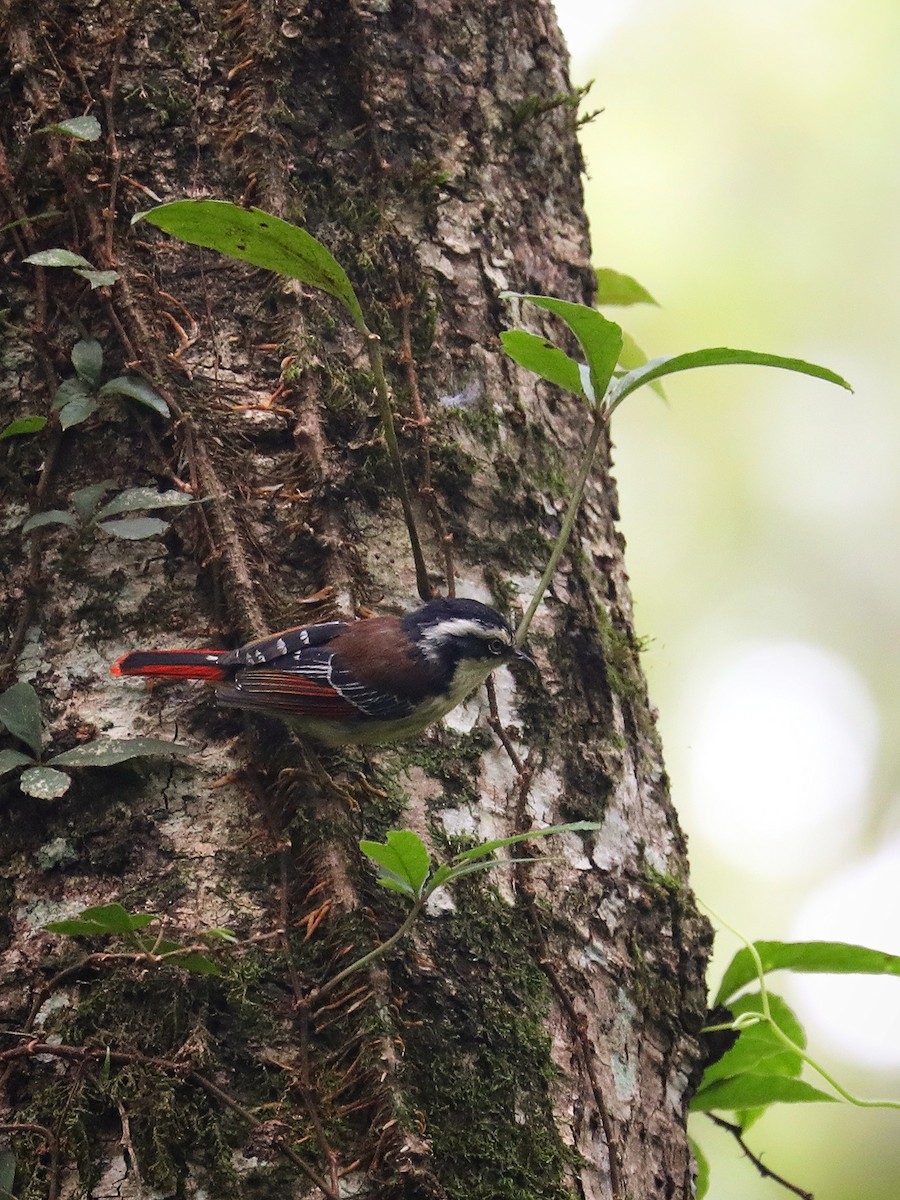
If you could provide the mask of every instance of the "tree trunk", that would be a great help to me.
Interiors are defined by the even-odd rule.
[[[590,420],[578,403],[516,368],[499,347],[504,288],[590,302],[592,285],[573,97],[550,0],[386,0],[100,5],[51,1],[6,9],[1,174],[4,325],[1,421],[48,413],[77,340],[97,339],[103,350],[102,378],[142,376],[170,406],[169,421],[127,398],[106,398],[86,421],[4,440],[3,619],[10,640],[5,685],[28,680],[37,688],[54,754],[98,737],[178,739],[194,748],[189,759],[148,758],[77,771],[62,797],[31,799],[5,774],[2,846],[6,885],[0,1062],[14,1196],[169,1197],[690,1197],[693,1184],[683,1122],[698,1059],[708,929],[696,914],[636,647],[607,453],[595,470],[579,526],[530,638],[540,672],[497,673],[502,745],[481,695],[428,735],[395,748],[323,756],[332,784],[281,724],[220,709],[200,684],[111,680],[108,665],[129,648],[234,644],[269,630],[369,608],[400,612],[417,594],[409,543],[358,333],[325,294],[182,244],[128,219],[160,198],[214,196],[264,208],[310,230],[345,266],[384,348],[414,509],[433,585],[518,611],[530,598],[556,532]],[[310,992],[397,931],[406,911],[377,884],[356,843],[398,828],[416,829],[441,857],[480,840],[574,819],[601,821],[600,832],[531,843],[532,861],[472,877],[439,895],[405,941],[312,1006]],[[204,503],[162,513],[171,528],[139,541],[60,524],[22,534],[28,512],[66,509],[73,491],[109,479],[108,498],[130,486],[184,490]],[[45,924],[110,902],[162,916],[164,936],[203,955],[154,963],[134,940],[50,935]],[[71,270],[22,265],[29,253],[62,246],[121,278],[94,290]],[[103,132],[93,143],[40,129],[88,112]],[[236,945],[203,939],[215,927],[232,929]]]

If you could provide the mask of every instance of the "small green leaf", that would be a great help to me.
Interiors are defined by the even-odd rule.
[[[47,422],[46,417],[36,416],[24,416],[11,421],[0,434],[0,440],[38,432],[44,428]]]
[[[744,1133],[766,1113],[766,1106],[759,1106],[754,1108],[749,1108],[734,1110],[734,1117],[736,1122]]]
[[[223,940],[232,943],[236,943],[238,939],[235,933],[231,930],[227,928],[213,928],[205,931],[203,936],[209,938],[214,938]]]
[[[589,381],[581,379],[584,392],[593,407],[599,406],[603,399],[619,358],[623,341],[621,328],[590,307],[565,301],[552,297],[506,292],[501,294],[501,298],[519,298],[553,313],[566,323],[579,341],[587,361]]]
[[[42,721],[39,698],[31,683],[20,682],[13,685],[0,695],[0,722],[11,735],[28,746],[36,756],[40,756],[42,736]]]
[[[612,387],[606,402],[606,411],[610,415],[626,397],[643,385],[671,374],[703,367],[727,365],[755,365],[779,368],[825,380],[852,392],[852,388],[847,381],[829,369],[803,360],[766,353],[720,347],[699,350],[675,356],[656,358],[624,375]]]
[[[192,951],[184,954],[185,947],[171,940],[139,938],[142,949],[162,959],[169,965],[197,974],[212,976],[218,976],[222,973],[218,964],[200,952]]]
[[[62,525],[72,528],[77,528],[77,521],[71,513],[61,510],[49,510],[32,515],[22,524],[22,532],[26,534],[38,528],[51,525]]]
[[[255,208],[244,208],[228,202],[209,200],[180,200],[160,206],[138,215],[153,225],[190,243],[210,248],[319,288],[342,302],[360,328],[364,326],[363,315],[356,295],[344,270],[324,246],[303,229]]]
[[[500,333],[500,340],[506,353],[517,363],[552,383],[578,395],[583,395],[582,378],[578,363],[548,340],[524,330],[516,329]]]
[[[106,905],[92,906],[82,911],[77,918],[67,919],[49,923],[44,928],[49,931],[75,935],[119,934],[136,932],[159,919],[157,914],[149,913],[129,913],[118,902]]]
[[[788,1049],[779,1038],[768,1021],[762,1022],[742,1029],[736,1043],[718,1060],[710,1065],[704,1073],[702,1083],[704,1087],[717,1080],[750,1072],[760,1074],[798,1075],[802,1067],[801,1055]],[[803,1049],[806,1045],[805,1031],[794,1013],[782,998],[770,993],[769,998],[771,1016],[783,1032],[797,1045]],[[762,999],[758,992],[738,997],[729,1006],[735,1017],[748,1013],[763,1013]]]
[[[119,513],[161,508],[180,507],[194,503],[194,498],[190,495],[173,489],[161,492],[151,487],[136,487],[122,491],[98,512],[98,519],[104,519]]]
[[[59,410],[59,418],[61,429],[66,430],[84,422],[97,410],[97,400],[92,396],[88,395],[82,398],[73,399]]]
[[[93,116],[88,115],[65,120],[61,122],[45,126],[35,131],[37,133],[58,133],[82,141],[97,141],[101,134],[101,127],[99,121]]]
[[[1,1148],[0,1153],[0,1200],[15,1200],[13,1189],[17,1165],[17,1157],[14,1151],[8,1148]]]
[[[10,749],[0,750],[0,776],[4,775],[22,766],[27,766],[35,763],[33,758],[18,751]]]
[[[73,508],[80,519],[84,522],[88,521],[94,514],[100,499],[112,487],[116,485],[114,480],[108,479],[78,489],[71,494],[70,498]]]
[[[802,1080],[773,1074],[747,1073],[717,1081],[698,1090],[691,1103],[691,1111],[704,1112],[720,1109],[740,1110],[767,1106],[774,1103],[795,1103],[834,1102],[836,1098]]]
[[[101,344],[95,339],[82,339],[75,343],[71,353],[71,361],[78,377],[92,389],[96,389],[100,382],[102,375],[104,356]]]
[[[697,1168],[695,1182],[695,1200],[704,1200],[709,1188],[710,1176],[710,1170],[708,1160],[696,1140],[689,1136],[688,1140]]]
[[[390,887],[389,879],[395,886],[391,890],[408,890],[410,894],[419,895],[430,871],[431,859],[425,844],[414,832],[407,830],[397,831],[388,831],[385,843],[359,841],[360,848],[364,854],[378,864],[383,873],[384,885]]]
[[[141,378],[137,376],[128,375],[116,377],[104,384],[100,389],[99,394],[103,396],[115,395],[128,397],[142,404],[162,416],[167,418],[171,415],[167,403]]]
[[[900,956],[851,944],[836,942],[800,942],[760,941],[754,943],[765,973],[779,969],[787,969],[807,973],[864,974],[900,975]],[[721,982],[714,1004],[727,1003],[730,997],[756,977],[756,969],[750,952],[745,948],[736,953]]]
[[[63,381],[57,389],[51,406],[53,411],[59,411],[72,401],[90,397],[93,393],[78,377],[72,377]]]
[[[113,285],[120,277],[120,273],[114,270],[107,270],[103,271],[91,269],[86,269],[76,268],[74,273],[88,281],[92,290],[101,287]]]
[[[595,299],[597,305],[627,306],[639,303],[658,305],[654,297],[633,277],[608,268],[596,268],[597,289]]]
[[[649,360],[646,354],[629,333],[623,330],[623,347],[619,357],[618,366],[626,371],[642,366]],[[662,384],[657,380],[648,384],[663,400],[667,400]]]
[[[192,753],[192,747],[186,745],[153,738],[135,738],[133,739],[98,739],[59,754],[48,760],[52,764],[81,767],[90,766],[111,766],[138,757],[162,757],[186,755]]]
[[[157,518],[130,518],[100,523],[99,527],[106,532],[120,538],[127,540],[142,540],[162,534],[170,527],[170,523]]]
[[[93,265],[81,255],[71,252],[63,248],[53,248],[43,251],[37,252],[25,258],[24,262],[43,267],[79,267],[94,270]]]
[[[39,765],[28,768],[22,774],[19,780],[20,790],[26,794],[39,799],[51,799],[60,797],[67,791],[71,783],[71,778],[68,774],[53,769],[48,766]]]

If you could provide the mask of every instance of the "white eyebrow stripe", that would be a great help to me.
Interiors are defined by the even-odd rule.
[[[441,643],[452,637],[475,636],[484,640],[495,639],[507,645],[511,645],[511,634],[501,627],[485,625],[475,620],[467,618],[450,618],[423,630],[420,639],[425,643],[424,650],[427,655],[432,643]]]

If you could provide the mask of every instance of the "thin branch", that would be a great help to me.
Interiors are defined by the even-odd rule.
[[[381,420],[389,456],[396,475],[395,481],[408,531],[415,568],[419,596],[424,601],[431,599],[433,594],[413,512],[396,434],[390,397],[385,376],[380,338],[367,329],[364,323],[358,326],[363,337],[375,380]]]
[[[27,1123],[0,1123],[0,1132],[7,1133],[38,1133],[47,1140],[50,1152],[50,1179],[47,1194],[47,1200],[57,1200],[60,1188],[59,1171],[59,1140],[55,1133],[47,1127],[39,1124]]]
[[[765,1165],[759,1157],[752,1152],[743,1139],[743,1131],[739,1125],[733,1124],[709,1112],[704,1114],[715,1124],[728,1132],[734,1137],[744,1154],[752,1163],[762,1177],[770,1179],[803,1200],[814,1200],[813,1193],[807,1191],[792,1183],[782,1176]]]
[[[426,413],[419,388],[414,356],[412,352],[410,320],[411,295],[402,292],[398,285],[398,303],[401,325],[401,344],[400,361],[404,367],[420,437],[420,463],[422,480],[419,491],[426,503],[435,533],[443,552],[447,597],[455,598],[455,569],[453,557],[453,535],[447,532],[442,518],[432,480],[430,449],[430,421]]]
[[[529,606],[516,631],[515,642],[520,646],[524,643],[536,611],[552,581],[556,567],[567,545],[573,529],[601,435],[606,425],[601,415],[595,414],[593,428],[579,470],[563,523],[546,568]]]
[[[415,903],[399,929],[387,940],[337,974],[312,993],[310,1002],[317,1005],[319,1001],[332,992],[351,975],[369,965],[384,955],[406,936],[420,914],[424,905],[424,900],[419,899]]]

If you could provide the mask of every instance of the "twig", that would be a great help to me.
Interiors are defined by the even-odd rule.
[[[455,570],[453,558],[453,536],[447,532],[440,511],[432,480],[430,449],[430,421],[426,413],[419,388],[411,341],[410,317],[411,295],[402,292],[398,285],[397,291],[401,325],[401,347],[400,360],[404,367],[420,437],[420,461],[422,481],[419,490],[426,503],[435,533],[443,552],[447,597],[455,598]]]
[[[594,425],[579,470],[563,523],[546,568],[529,606],[516,631],[515,641],[518,646],[523,644],[536,611],[552,581],[556,567],[567,545],[573,529],[601,435],[605,427],[605,421],[599,413],[594,415]]]
[[[47,1127],[39,1124],[27,1123],[0,1123],[0,1132],[9,1133],[39,1133],[47,1140],[51,1156],[50,1169],[50,1180],[47,1195],[47,1200],[57,1200],[60,1186],[59,1175],[59,1144],[58,1137]]]
[[[363,337],[375,381],[379,404],[379,410],[389,456],[396,475],[395,482],[406,522],[415,568],[419,596],[424,601],[430,600],[433,594],[413,512],[396,433],[390,396],[385,375],[380,337],[369,330],[365,324],[358,322],[359,331]]]
[[[763,1178],[769,1178],[787,1190],[804,1200],[814,1200],[813,1193],[807,1191],[792,1183],[770,1168],[766,1166],[758,1156],[752,1152],[743,1139],[743,1131],[739,1125],[733,1124],[708,1111],[705,1115],[715,1124],[728,1132],[734,1137],[744,1154],[753,1164]]]

